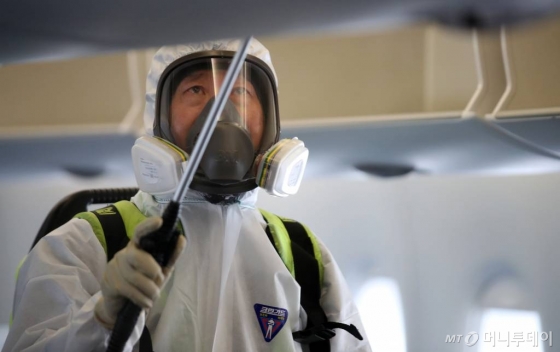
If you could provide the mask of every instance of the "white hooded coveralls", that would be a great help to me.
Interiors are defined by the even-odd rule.
[[[254,190],[244,194],[239,203],[230,205],[217,205],[206,202],[200,193],[191,191],[183,201],[180,216],[187,238],[187,247],[177,262],[173,273],[147,316],[141,315],[124,351],[132,351],[140,336],[145,323],[151,334],[154,352],[175,351],[219,352],[230,351],[301,351],[301,345],[293,340],[292,332],[304,329],[306,325],[306,315],[300,305],[300,288],[284,264],[265,233],[266,223],[255,205],[258,191]],[[73,219],[42,239],[29,254],[20,270],[14,301],[14,321],[2,352],[13,351],[105,351],[110,332],[99,324],[93,317],[93,309],[101,294],[100,285],[106,265],[106,255],[88,222],[82,219]],[[329,321],[355,325],[365,337],[361,342],[343,330],[336,329],[337,334],[331,341],[331,351],[370,351],[360,318],[341,272],[326,247],[319,240],[324,266],[324,281],[322,290],[321,303]],[[146,116],[146,126],[152,126],[156,85],[162,71],[174,60],[195,51],[214,49],[221,50],[236,50],[238,42],[225,42],[194,47],[184,46],[162,49],[157,53],[148,78]],[[287,322],[270,342],[266,341],[254,308],[255,303],[285,309],[288,313]],[[144,215],[161,215],[166,205],[158,203],[148,194],[140,192],[132,200]],[[260,43],[253,41],[249,53],[262,59],[271,65],[268,53]]]

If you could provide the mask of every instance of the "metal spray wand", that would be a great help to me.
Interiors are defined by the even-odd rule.
[[[252,36],[246,38],[234,56],[225,76],[223,84],[212,106],[187,163],[186,169],[174,194],[172,199],[164,211],[162,216],[163,222],[162,226],[154,232],[143,237],[140,241],[140,248],[151,254],[162,267],[166,266],[174,250],[179,234],[176,227],[181,201],[184,197],[191,183],[220,116],[231,93],[235,81],[246,58]],[[127,299],[118,316],[109,341],[107,352],[122,352],[126,343],[134,328],[142,309]]]

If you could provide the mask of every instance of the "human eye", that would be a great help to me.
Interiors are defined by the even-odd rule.
[[[198,95],[203,93],[203,87],[199,85],[194,85],[196,86],[192,86],[187,89],[186,88],[186,93],[194,94]]]
[[[238,86],[240,87],[234,87],[232,93],[238,95],[242,96],[245,95],[251,95],[250,91],[244,87],[242,86]]]
[[[238,86],[233,88],[233,93],[240,95],[247,94],[248,92],[246,88],[241,86]]]

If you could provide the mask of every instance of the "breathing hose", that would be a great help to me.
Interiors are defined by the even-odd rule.
[[[165,267],[174,251],[179,234],[176,225],[180,208],[180,204],[188,189],[216,125],[231,92],[235,81],[247,56],[251,35],[245,39],[233,58],[225,77],[224,82],[210,110],[208,119],[206,120],[187,163],[186,169],[172,199],[165,209],[162,216],[163,224],[159,229],[143,237],[139,244],[140,248],[151,254],[160,266]],[[142,309],[127,299],[117,317],[106,352],[122,352],[135,326]]]

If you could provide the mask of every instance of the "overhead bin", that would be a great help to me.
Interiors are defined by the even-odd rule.
[[[323,37],[306,37],[286,39],[263,38],[262,42],[270,48],[279,79],[279,97],[284,136],[299,136],[310,148],[310,174],[329,176],[361,171],[380,176],[396,176],[414,172],[425,174],[507,174],[554,172],[560,171],[560,162],[555,154],[560,150],[559,120],[555,106],[560,106],[560,73],[556,63],[560,61],[560,50],[555,43],[560,36],[560,19],[552,19],[533,26],[503,31],[481,32],[463,31],[431,25],[417,25],[384,32]],[[153,50],[69,61],[26,65],[10,65],[0,68],[0,145],[3,150],[28,149],[34,156],[55,149],[57,157],[44,158],[52,164],[71,170],[73,165],[87,174],[71,150],[60,145],[85,140],[91,157],[101,160],[109,156],[91,147],[97,137],[99,141],[123,138],[124,143],[115,143],[113,148],[123,148],[107,159],[114,164],[117,156],[128,163],[129,149],[135,136],[143,132],[144,82]],[[515,72],[515,94],[506,95],[511,84],[511,72]],[[30,75],[19,80],[20,75]]]
[[[560,64],[560,48],[558,44],[560,37],[560,23],[556,21],[548,21],[537,27],[529,27],[522,30],[501,29],[500,40],[505,82],[505,89],[493,111],[486,114],[486,118],[503,131],[521,144],[540,153],[560,159]]]
[[[546,173],[560,171],[560,120],[554,106],[560,106],[560,75],[556,76],[560,51],[556,43],[560,35],[549,35],[554,30],[560,32],[560,21],[554,20],[533,28],[527,27],[512,31],[505,29],[489,32],[460,32],[431,27],[426,31],[424,91],[424,112],[420,114],[398,114],[314,120],[306,122],[291,121],[284,131],[291,135],[297,135],[308,142],[312,157],[310,165],[314,173],[327,176],[347,173],[354,168],[378,176],[396,176],[414,172],[424,174],[477,174],[490,175]],[[534,82],[534,86],[519,90],[517,96],[512,95],[512,66],[525,78],[520,80],[527,83]],[[508,37],[513,37],[516,45],[513,51],[523,65],[508,65]],[[547,50],[555,52],[548,57],[531,61],[524,56],[538,55],[547,56]],[[526,79],[524,75],[531,75],[539,71],[542,79]],[[545,101],[539,94],[543,88],[547,89]],[[529,109],[531,104],[541,106],[541,110]],[[552,65],[550,77],[542,77]],[[506,100],[515,110],[507,109]],[[539,65],[537,70],[531,65]]]
[[[91,133],[123,131],[129,131],[139,127],[144,103],[144,84],[147,71],[147,54],[143,52],[129,52],[122,54],[116,54],[62,61],[9,65],[0,67],[0,138],[16,138],[20,136],[37,136],[82,133]]]

